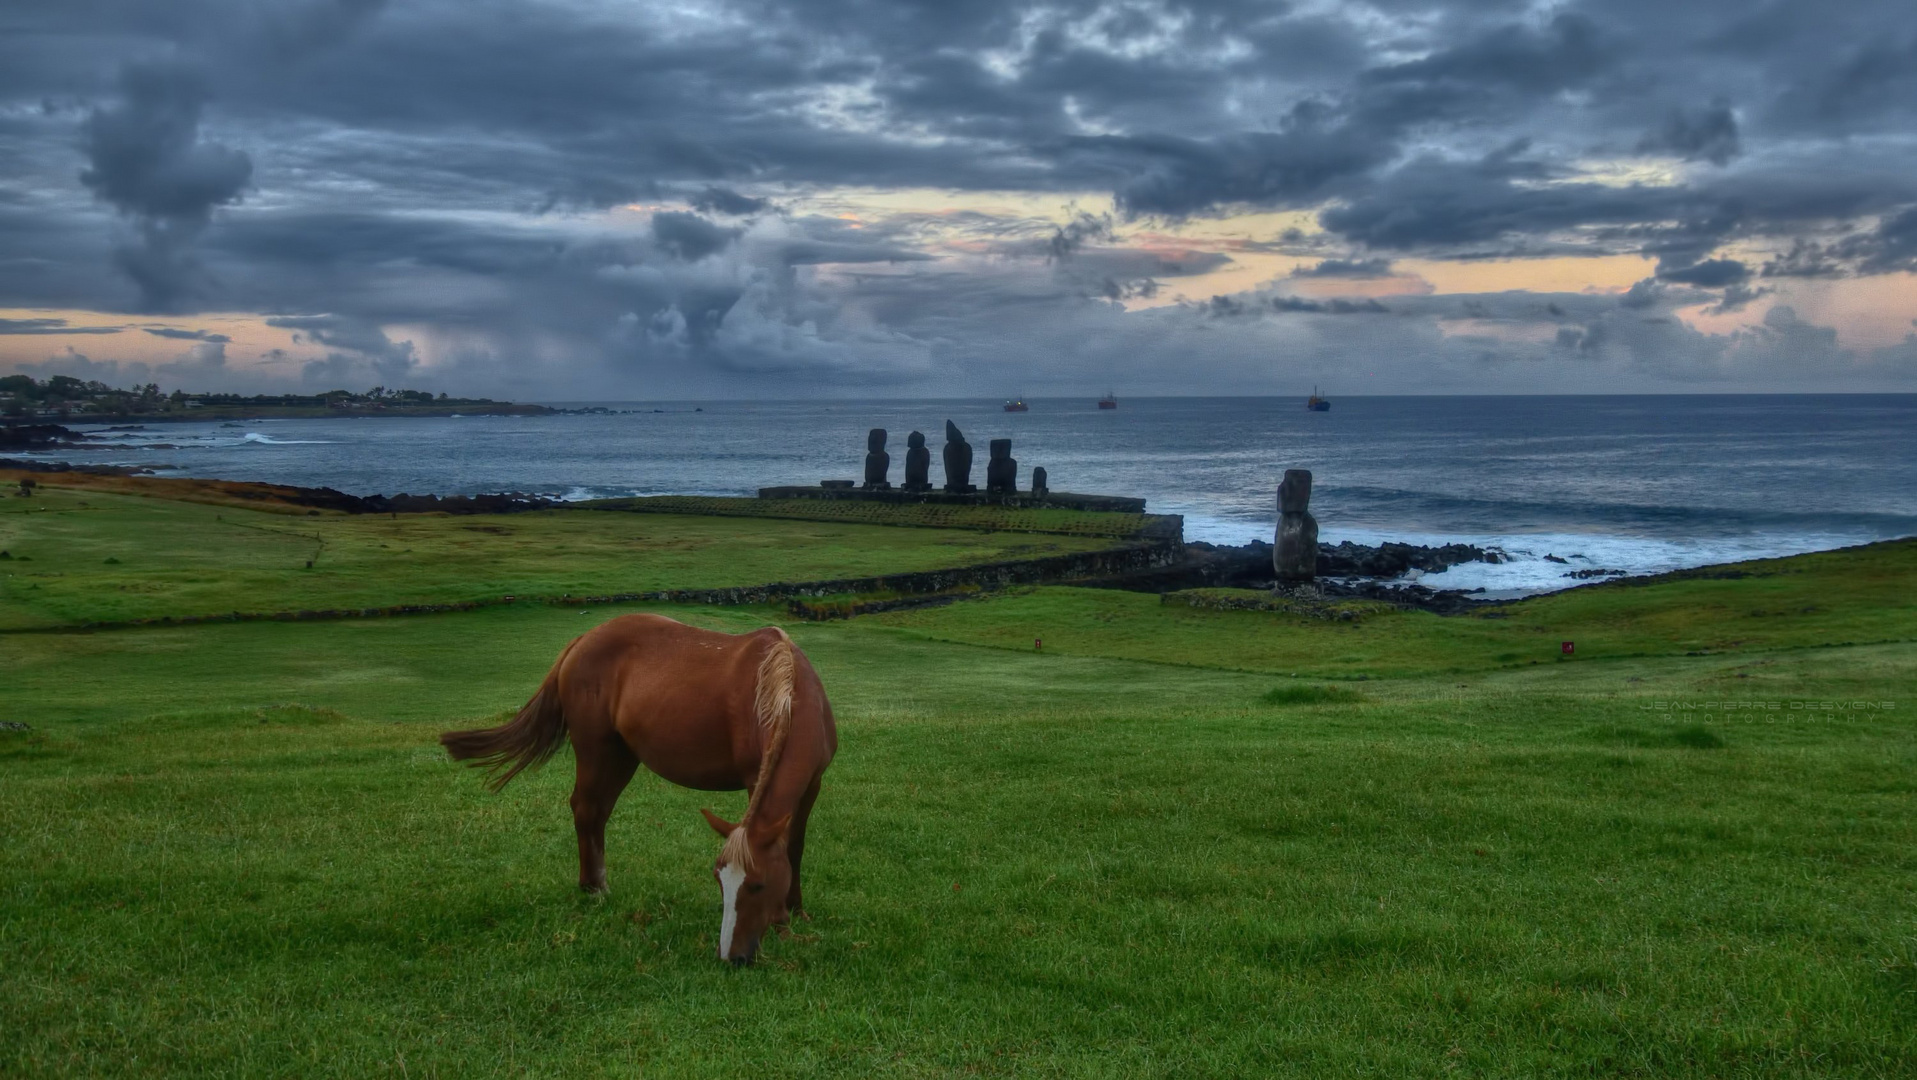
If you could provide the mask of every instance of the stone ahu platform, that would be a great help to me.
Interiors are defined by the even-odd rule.
[[[953,493],[937,490],[919,492],[900,489],[866,489],[848,486],[783,486],[759,488],[757,494],[760,499],[815,499],[831,501],[861,501],[894,504],[994,505],[1024,508],[1047,508],[1126,513],[1145,513],[1145,500],[1141,498],[1049,492],[999,492]]]

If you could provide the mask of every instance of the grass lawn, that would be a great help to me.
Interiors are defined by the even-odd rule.
[[[874,622],[939,640],[1026,650],[1040,637],[1047,651],[1342,679],[1435,675],[1560,661],[1562,641],[1574,642],[1573,663],[1694,652],[1752,654],[1787,647],[1917,640],[1917,539],[1712,569],[1712,574],[1741,573],[1743,577],[1697,576],[1651,585],[1619,582],[1581,588],[1465,616],[1444,617],[1362,602],[1346,605],[1363,614],[1347,621],[1271,612],[1209,610],[1166,603],[1151,594],[1064,587],[1035,588],[995,600],[871,616]]]
[[[840,578],[939,568],[1098,549],[1120,542],[1111,538],[889,527],[865,524],[560,510],[504,515],[304,515],[60,487],[53,477],[33,499],[0,498],[0,548],[12,557],[0,562],[0,631],[151,618],[457,602],[515,596],[596,595]]]
[[[1513,609],[1505,621],[1368,615],[1356,627],[1272,613],[1193,611],[1126,594],[1049,588],[930,611],[790,627],[832,692],[843,739],[810,835],[807,892],[816,919],[739,971],[712,958],[720,907],[701,804],[736,815],[744,795],[690,793],[644,775],[630,788],[609,832],[610,897],[576,893],[565,756],[494,797],[436,747],[439,730],[502,718],[527,697],[567,639],[622,609],[519,606],[390,620],[157,627],[86,634],[0,634],[0,719],[33,727],[0,734],[0,1074],[237,1075],[1375,1075],[1907,1076],[1917,1055],[1917,660],[1902,581],[1914,560],[1909,545],[1776,563],[1771,576],[1584,591]],[[657,609],[703,625],[740,630],[778,617],[768,609]],[[1571,626],[1580,659],[1531,665],[1510,641],[1549,644]],[[1820,611],[1758,616],[1806,592]],[[727,553],[688,577],[738,573]]]

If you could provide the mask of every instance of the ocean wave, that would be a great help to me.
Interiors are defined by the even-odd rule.
[[[1768,530],[1710,536],[1671,538],[1604,532],[1556,532],[1425,531],[1404,529],[1321,526],[1320,543],[1327,546],[1344,541],[1371,546],[1392,542],[1431,546],[1459,543],[1503,551],[1505,563],[1463,563],[1437,574],[1413,574],[1405,580],[1435,589],[1480,590],[1485,598],[1512,598],[1569,588],[1593,580],[1648,575],[1701,566],[1787,556],[1856,545],[1891,538],[1892,533],[1868,528],[1849,530]],[[1239,519],[1200,514],[1185,515],[1185,539],[1237,546],[1253,540],[1272,542],[1274,528]]]
[[[267,445],[315,445],[330,444],[331,440],[289,439],[278,439],[256,432],[247,432],[241,437],[240,442]]]
[[[1866,543],[1882,538],[1871,534],[1820,532],[1776,532],[1674,539],[1600,533],[1449,534],[1393,533],[1358,530],[1334,532],[1321,537],[1321,543],[1335,543],[1341,540],[1374,544],[1392,540],[1417,544],[1465,543],[1502,550],[1508,561],[1496,564],[1476,562],[1455,565],[1443,572],[1418,576],[1418,584],[1435,589],[1481,590],[1484,598],[1510,598],[1564,589],[1595,580],[1661,573],[1694,567],[1781,557]]]

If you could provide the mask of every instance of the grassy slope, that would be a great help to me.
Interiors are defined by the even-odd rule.
[[[1907,643],[1821,647],[1819,641],[1907,637],[1906,547],[1789,561],[1772,577],[1583,591],[1542,602],[1540,622],[1370,617],[1365,655],[1339,625],[1259,612],[1193,612],[1122,594],[1050,589],[893,620],[792,627],[832,690],[843,736],[809,848],[808,896],[818,919],[741,973],[710,958],[719,909],[700,804],[735,813],[744,800],[636,781],[610,831],[613,896],[598,902],[574,892],[565,758],[494,798],[436,749],[439,729],[500,719],[528,695],[564,641],[616,610],[512,607],[390,621],[208,626],[0,637],[0,718],[36,726],[0,740],[0,1072],[403,1075],[699,1073],[1093,1075],[1905,1075],[1917,1051],[1917,736],[1917,650]],[[1318,669],[1377,676],[1334,695],[1311,682],[1193,665],[1287,667],[1326,653]],[[1576,626],[1582,663],[1500,661],[1506,634],[1554,646],[1563,625]],[[1735,619],[1770,629],[1732,654],[1683,656]],[[1671,715],[1656,703],[1777,700],[1779,711]],[[760,609],[675,611],[704,625],[741,630],[773,617]],[[732,572],[733,549],[716,543],[690,577]],[[1897,706],[1860,712],[1788,707],[1861,698]],[[1047,653],[1029,652],[1030,625],[1044,618]],[[1011,649],[932,640],[964,633]]]
[[[586,595],[813,580],[927,569],[1101,548],[1111,539],[889,528],[871,525],[564,511],[502,515],[305,516],[52,487],[38,497],[0,499],[0,546],[16,558],[0,563],[0,630],[169,616],[361,607],[490,599],[506,595]]]
[[[1564,639],[1576,643],[1575,662],[1698,651],[1755,653],[1780,647],[1917,640],[1917,541],[1906,541],[1741,565],[1750,577],[1729,580],[1697,577],[1650,586],[1619,583],[1583,588],[1499,608],[1493,616],[1441,617],[1420,612],[1375,611],[1354,621],[1331,621],[1273,612],[1204,610],[1160,603],[1156,596],[1105,590],[1046,587],[989,601],[872,616],[875,621],[934,639],[1025,650],[1042,637],[1047,651],[1335,678],[1405,676],[1557,662]]]

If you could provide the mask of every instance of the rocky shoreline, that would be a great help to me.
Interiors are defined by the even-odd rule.
[[[1509,558],[1502,550],[1460,543],[1434,546],[1389,542],[1373,546],[1346,542],[1318,547],[1314,582],[1280,584],[1273,565],[1273,545],[1258,540],[1239,546],[1140,537],[1161,554],[1146,562],[1110,568],[1072,581],[1077,585],[1163,595],[1195,589],[1220,588],[1263,590],[1278,596],[1298,592],[1298,600],[1366,599],[1443,614],[1458,614],[1498,603],[1465,591],[1432,589],[1405,578],[1414,573],[1438,573],[1467,562],[1502,563]],[[217,486],[230,497],[263,499],[318,510],[360,514],[430,513],[497,514],[559,508],[568,504],[542,496],[517,493],[447,496],[409,494],[357,496],[333,489],[199,480]],[[0,427],[8,441],[0,443],[6,449],[58,449],[85,437],[59,425],[37,424]],[[151,475],[151,469],[0,458],[0,469],[40,473],[90,473],[104,475]],[[1620,570],[1572,571],[1565,576],[1580,579],[1618,576]]]
[[[1437,590],[1400,580],[1413,571],[1434,574],[1467,562],[1503,563],[1508,558],[1501,550],[1465,544],[1450,544],[1436,547],[1390,542],[1373,546],[1347,542],[1319,547],[1316,582],[1284,588],[1311,590],[1314,596],[1329,598],[1363,598],[1450,615],[1493,603],[1461,590]],[[1201,588],[1279,589],[1269,543],[1254,541],[1241,547],[1197,542],[1184,544],[1184,558],[1164,566],[1083,582],[1086,586],[1162,594]]]

